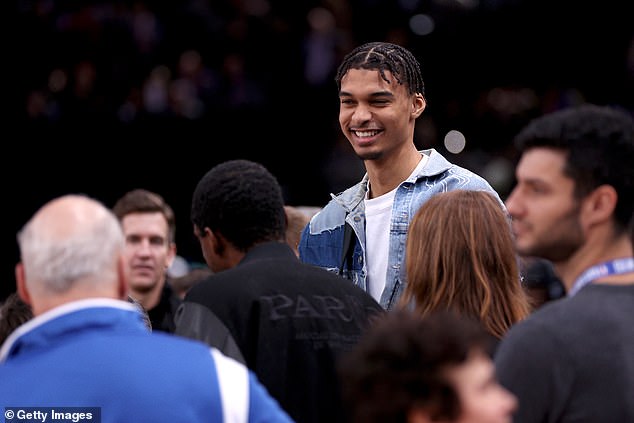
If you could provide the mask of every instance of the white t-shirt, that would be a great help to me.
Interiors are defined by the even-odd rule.
[[[392,209],[397,188],[376,198],[368,199],[368,194],[366,193],[365,203],[366,229],[366,260],[368,272],[367,279],[367,283],[368,291],[373,298],[379,302],[386,284],[387,269],[389,252],[389,239],[391,223]],[[427,156],[423,154],[421,160],[410,176],[419,173],[423,168],[428,160]]]

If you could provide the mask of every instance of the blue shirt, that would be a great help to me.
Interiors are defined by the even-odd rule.
[[[131,303],[100,298],[72,302],[53,309],[33,319],[16,329],[7,339],[0,350],[0,407],[100,407],[102,423],[111,423],[128,421],[153,423],[170,422],[286,422],[292,421],[244,366],[201,343],[164,333],[152,333],[147,330],[140,314]]]

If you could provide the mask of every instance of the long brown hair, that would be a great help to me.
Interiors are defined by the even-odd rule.
[[[512,325],[527,316],[531,309],[527,294],[521,284],[518,261],[507,215],[502,205],[487,191],[453,190],[448,192],[437,194],[422,205],[415,215],[410,225],[406,246],[406,260],[407,282],[400,306],[413,306],[420,314],[426,315],[435,310],[452,310],[467,316],[479,319],[493,336],[501,338]]]

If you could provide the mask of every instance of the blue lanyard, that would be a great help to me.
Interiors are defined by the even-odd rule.
[[[628,257],[626,258],[622,258],[609,261],[593,266],[584,271],[574,282],[571,289],[568,294],[568,296],[573,296],[586,285],[596,279],[606,276],[634,272],[634,257]]]

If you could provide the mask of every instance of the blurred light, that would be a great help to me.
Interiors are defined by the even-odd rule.
[[[415,10],[418,6],[420,1],[418,0],[399,0],[398,2],[400,9],[406,12],[411,12]]]
[[[50,91],[54,93],[58,93],[64,90],[67,84],[68,80],[67,74],[64,70],[60,69],[54,69],[49,76],[48,85]]]
[[[326,33],[335,29],[336,29],[336,20],[333,14],[328,9],[321,7],[315,7],[308,12],[307,19],[311,28],[316,31]]]
[[[267,0],[248,0],[242,3],[243,10],[251,16],[262,17],[266,16],[270,11],[271,6]]]
[[[492,159],[485,165],[481,171],[481,175],[500,193],[509,193],[512,187],[514,172],[514,165],[509,159],[499,156]]]
[[[479,0],[456,0],[456,3],[462,6],[463,8],[471,10],[476,9],[479,5]]]
[[[466,139],[462,133],[456,130],[451,130],[445,135],[444,142],[444,146],[450,153],[457,154],[461,153],[465,147],[466,143]]]
[[[117,115],[120,121],[126,123],[133,122],[136,117],[137,113],[137,109],[133,103],[129,101],[127,101],[119,107],[117,111]]]
[[[435,24],[433,18],[428,15],[424,14],[418,14],[411,17],[409,21],[410,30],[417,35],[422,35],[420,36],[428,35],[433,32],[435,28]]]
[[[433,2],[441,6],[448,8],[455,8],[465,10],[472,10],[479,6],[480,2],[479,0],[434,0]],[[510,1],[508,0],[488,0],[491,1]]]

